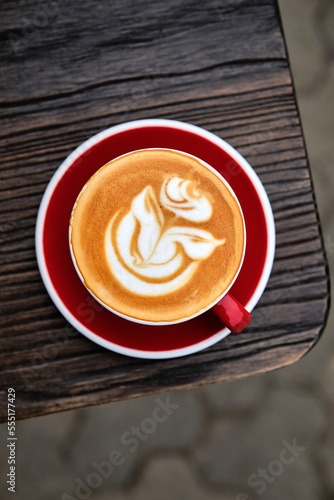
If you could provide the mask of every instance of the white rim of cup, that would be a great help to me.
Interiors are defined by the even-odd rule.
[[[242,168],[251,181],[258,194],[265,216],[268,240],[266,258],[263,270],[257,286],[245,307],[250,313],[258,302],[264,291],[270,276],[274,260],[276,239],[274,218],[271,206],[266,192],[259,178],[253,169],[240,153],[224,140],[212,133],[195,125],[174,120],[153,118],[133,121],[113,126],[98,133],[87,140],[76,148],[61,164],[55,172],[48,185],[41,200],[36,222],[35,242],[37,262],[42,279],[50,297],[60,312],[78,331],[97,344],[115,352],[132,357],[146,359],[169,359],[189,355],[205,349],[224,339],[231,332],[225,327],[207,339],[183,348],[160,351],[148,351],[125,347],[106,340],[90,330],[74,317],[62,300],[55,289],[48,272],[43,247],[43,233],[45,217],[51,197],[61,178],[74,161],[96,144],[108,137],[132,129],[146,127],[167,127],[187,131],[193,134],[198,135],[215,144],[230,155]]]
[[[110,306],[106,304],[86,286],[84,278],[81,273],[77,264],[71,242],[71,235],[72,227],[69,223],[69,248],[73,264],[79,277],[86,289],[101,305],[114,314],[134,323],[147,325],[150,326],[165,326],[179,324],[191,320],[213,308],[216,304],[222,300],[232,287],[238,276],[242,267],[246,250],[246,227],[242,208],[238,199],[234,191],[226,179],[218,171],[205,161],[191,154],[178,150],[170,148],[144,148],[146,149],[135,150],[119,156],[110,161],[111,163],[123,157],[136,152],[145,151],[167,150],[185,155],[198,161],[212,172],[215,176],[219,178],[236,201],[242,217],[243,225],[243,233],[244,237],[242,257],[236,273],[228,286],[221,295],[208,305],[196,313],[185,319],[169,321],[152,321],[137,319],[115,310]],[[85,183],[85,184],[78,195],[74,204],[71,214],[73,214],[79,199],[91,178]],[[104,168],[108,164],[105,164],[96,171],[93,176],[100,170]]]

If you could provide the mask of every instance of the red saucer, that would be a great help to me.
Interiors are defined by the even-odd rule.
[[[263,292],[270,274],[274,253],[274,224],[269,202],[263,187],[255,173],[244,159],[233,148],[213,134],[194,126],[169,120],[142,120],[110,128],[87,141],[69,156],[54,175],[43,197],[36,226],[36,248],[38,262],[43,280],[51,297],[66,319],[82,333],[98,344],[120,353],[143,358],[168,358],[193,353],[211,345],[226,336],[229,332],[211,311],[184,323],[167,326],[150,326],[133,323],[111,313],[94,300],[82,284],[74,268],[69,251],[68,234],[69,219],[74,202],[82,187],[96,170],[112,159],[133,150],[147,148],[167,148],[180,150],[201,158],[221,173],[230,184],[240,202],[245,219],[247,239],[245,258],[240,274],[230,291],[249,311],[254,307]]]

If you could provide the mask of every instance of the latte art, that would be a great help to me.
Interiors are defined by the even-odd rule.
[[[121,285],[131,292],[146,296],[158,296],[167,294],[179,289],[186,284],[192,276],[200,262],[210,256],[217,246],[225,243],[225,239],[217,240],[209,231],[197,227],[192,223],[199,223],[209,220],[212,214],[212,206],[204,194],[194,186],[194,182],[180,178],[175,175],[163,183],[160,193],[160,206],[151,185],[145,187],[132,201],[130,211],[118,221],[118,213],[113,217],[107,227],[105,238],[105,250],[108,263],[112,272]],[[179,218],[189,224],[181,226],[177,224]]]
[[[146,149],[132,152],[119,157],[100,168],[88,181],[81,191],[73,208],[70,223],[70,249],[74,264],[82,281],[91,294],[105,306],[115,313],[135,321],[153,324],[168,324],[187,320],[212,307],[232,285],[243,259],[245,236],[243,217],[236,197],[224,180],[215,170],[195,157],[178,151],[165,149]]]
[[[212,216],[212,207],[209,201],[202,192],[198,189],[193,181],[183,179],[176,176],[170,179],[165,181],[160,194],[161,203],[167,208],[176,214],[190,221],[199,222],[207,221]]]

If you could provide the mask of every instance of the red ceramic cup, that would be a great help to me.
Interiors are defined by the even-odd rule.
[[[88,292],[103,306],[113,313],[127,320],[142,324],[159,326],[175,324],[190,320],[212,308],[224,325],[234,333],[238,333],[248,325],[251,319],[250,313],[228,292],[233,285],[241,269],[245,253],[246,243],[246,234],[244,218],[240,204],[236,196],[231,187],[223,176],[212,167],[204,161],[189,154],[179,151],[164,148],[164,149],[159,148],[158,151],[164,151],[177,154],[182,158],[192,158],[203,167],[209,171],[213,172],[218,181],[226,187],[239,209],[242,218],[243,234],[243,244],[241,261],[232,278],[228,285],[214,301],[199,309],[189,317],[177,320],[153,321],[129,316],[113,308],[113,303],[107,304],[95,293],[87,287]],[[77,265],[74,248],[72,246],[71,230],[69,236],[70,251],[74,266],[82,283],[86,286],[85,276],[80,271]],[[75,211],[80,203],[81,192],[74,204],[73,211]],[[155,148],[148,148],[137,152],[147,153],[154,152]],[[82,191],[86,192],[90,182],[89,179]],[[129,155],[125,154],[117,159],[125,158]],[[108,169],[113,168],[113,162],[108,167]],[[104,168],[99,171],[103,176]],[[96,172],[92,178],[96,180]],[[190,227],[193,225],[189,221]]]

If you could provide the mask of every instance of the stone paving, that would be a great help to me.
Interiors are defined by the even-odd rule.
[[[333,312],[321,341],[305,358],[291,366],[262,376],[185,391],[144,398],[74,411],[18,422],[18,489],[14,497],[20,500],[86,499],[101,500],[182,500],[257,500],[329,500],[334,498],[334,316]],[[334,2],[330,0],[279,0],[283,21],[321,218],[330,266],[334,270],[334,202],[332,192],[334,181],[334,150],[332,140],[334,136]],[[10,498],[6,484],[1,484],[0,498]],[[1,439],[6,433],[5,426],[0,426]],[[3,462],[7,457],[0,455]]]

